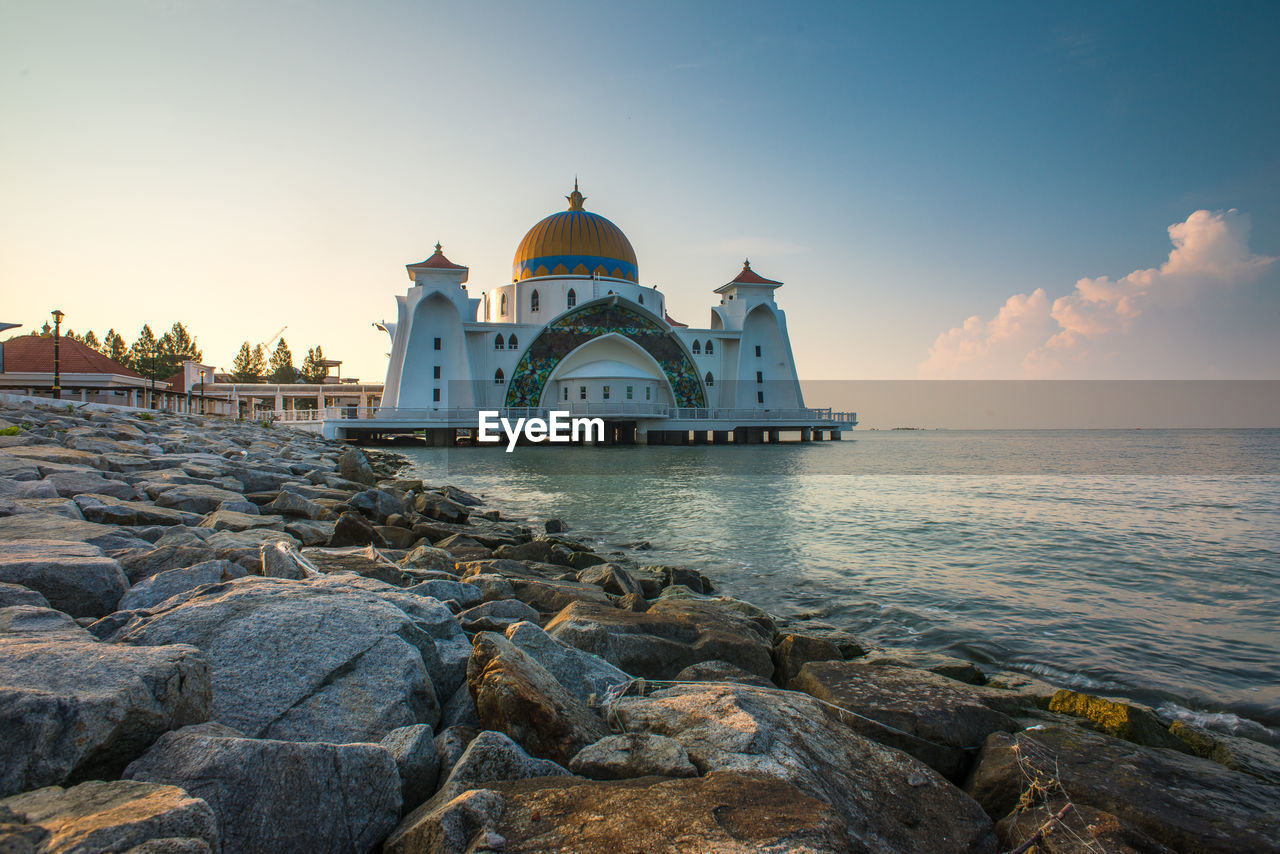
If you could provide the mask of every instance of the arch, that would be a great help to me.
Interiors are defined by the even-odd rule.
[[[503,350],[505,346],[503,334],[497,332],[494,342],[494,350]]]
[[[700,343],[695,339],[691,346],[691,351],[693,355],[701,355]]]
[[[705,354],[709,355],[713,355],[714,351],[714,347],[712,339],[707,339],[704,349]]]
[[[643,294],[639,294],[639,303],[640,305],[644,305],[644,298]]]
[[[494,378],[494,384],[501,385],[505,383],[505,376],[503,371],[500,367],[495,371]]]
[[[507,312],[507,294],[503,293],[500,297],[499,309],[500,316],[506,316]]]
[[[576,289],[570,288],[567,294],[567,308],[574,308],[577,302]]]
[[[627,381],[653,381],[666,395],[668,404],[676,399],[669,379],[663,367],[653,355],[638,343],[620,332],[609,332],[588,340],[566,353],[557,363],[546,379],[544,394],[553,396],[555,383],[572,381],[574,385],[578,384],[579,371],[585,367],[597,366],[603,362],[618,362],[646,375],[643,379],[638,376],[626,381],[620,374],[618,381],[624,388]],[[545,400],[539,405],[549,405]]]
[[[530,308],[531,312],[538,312],[540,307],[540,297],[538,289],[534,289],[531,293],[530,300]]]
[[[514,350],[518,349],[518,340],[515,334],[513,333],[508,336],[508,340],[507,345],[509,350]]]
[[[584,344],[609,333],[616,333],[640,347],[654,359],[667,379],[675,405],[681,407],[702,408],[706,406],[706,394],[689,351],[677,336],[649,310],[615,298],[604,297],[583,304],[548,323],[527,346],[508,384],[506,406],[536,406],[540,403],[547,381],[561,360]]]
[[[394,406],[410,408],[426,408],[445,406],[472,406],[472,396],[469,384],[448,381],[461,376],[466,376],[470,370],[462,318],[454,302],[438,291],[422,298],[414,307],[408,321],[408,333]],[[436,364],[444,367],[444,376],[441,380],[433,377]],[[441,399],[436,401],[432,392],[440,389]]]
[[[711,372],[709,370],[705,376],[704,381],[706,386],[709,388],[714,386],[714,378]]]

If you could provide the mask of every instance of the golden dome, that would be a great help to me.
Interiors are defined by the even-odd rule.
[[[513,278],[518,279],[555,275],[597,275],[633,281],[638,281],[638,268],[634,250],[622,230],[607,218],[583,209],[584,196],[579,192],[576,179],[574,189],[567,198],[570,204],[568,209],[548,216],[531,228],[519,245],[513,263]]]

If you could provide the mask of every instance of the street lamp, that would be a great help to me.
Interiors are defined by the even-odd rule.
[[[200,401],[201,399],[201,414],[203,415],[207,414],[205,396],[205,387],[207,371],[202,368],[200,372],[201,380]]]
[[[59,310],[54,310],[52,313],[55,323],[53,337],[53,385],[52,392],[55,400],[60,398],[60,324],[65,314]]]

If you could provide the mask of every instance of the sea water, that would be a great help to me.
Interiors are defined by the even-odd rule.
[[[823,620],[876,645],[916,647],[965,657],[990,669],[1013,668],[1089,692],[1126,696],[1156,706],[1164,713],[1275,742],[1280,736],[1280,430],[854,431],[839,442],[740,446],[522,447],[509,454],[489,448],[407,449],[418,477],[475,491],[512,516],[562,519],[604,551],[620,551],[643,563],[693,566],[712,578],[722,593],[748,600],[783,618]]]

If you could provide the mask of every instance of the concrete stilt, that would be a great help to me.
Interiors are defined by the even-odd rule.
[[[698,445],[703,445],[708,443],[708,436],[707,431],[698,430],[693,432],[693,444]]]
[[[729,444],[729,431],[712,431],[711,437],[714,444],[718,445]]]
[[[780,431],[776,429],[768,430],[768,442],[771,444],[776,444],[780,442]]]
[[[831,439],[834,441],[840,441],[842,437],[841,431],[837,430],[831,430]]]
[[[800,442],[810,442],[812,439],[812,432],[811,428],[802,428],[800,431]]]

